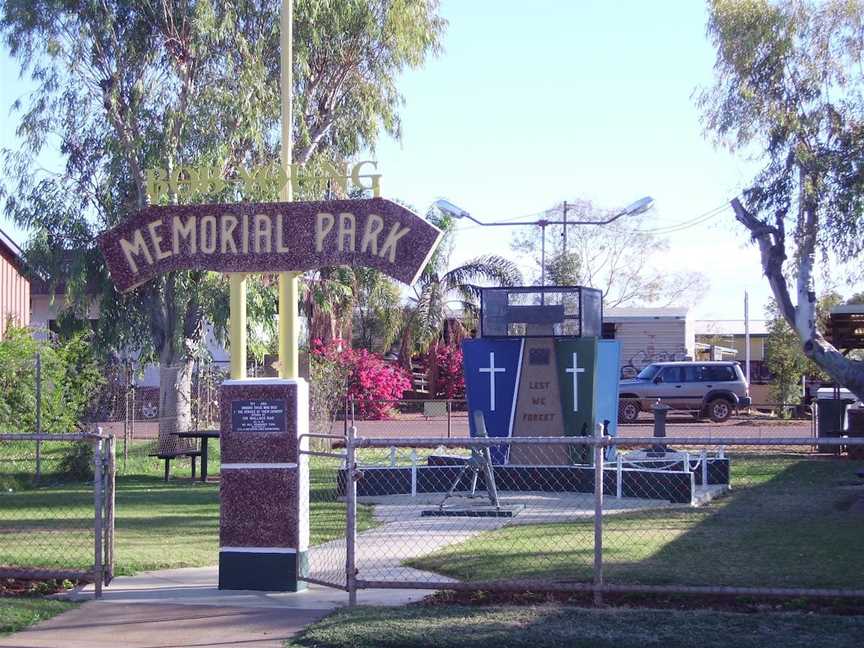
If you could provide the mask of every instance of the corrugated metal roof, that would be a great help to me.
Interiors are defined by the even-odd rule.
[[[833,307],[830,311],[831,314],[864,314],[864,304],[847,304]]]
[[[604,309],[603,316],[604,321],[614,321],[644,319],[686,319],[689,311],[687,307],[670,307],[664,308],[642,307],[620,307],[614,308]]]
[[[23,263],[23,253],[20,247],[0,228],[0,245],[7,249],[9,253],[19,261]]]
[[[696,335],[703,336],[709,336],[713,335],[726,336],[745,335],[745,323],[743,319],[729,319],[727,320],[694,320],[694,326]],[[768,320],[760,319],[749,319],[749,330],[751,335],[768,335]]]

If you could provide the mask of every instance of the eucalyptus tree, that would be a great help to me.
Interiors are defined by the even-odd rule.
[[[5,155],[4,211],[33,234],[29,257],[38,271],[48,272],[62,249],[77,249],[66,278],[82,312],[87,307],[86,276],[101,277],[100,342],[105,351],[136,347],[167,370],[159,393],[163,411],[178,407],[178,426],[188,426],[191,367],[209,314],[225,312],[226,286],[222,276],[201,272],[171,272],[123,296],[113,291],[93,242],[95,233],[118,223],[146,203],[146,169],[175,170],[184,165],[210,165],[230,177],[242,167],[276,162],[278,156],[279,118],[279,2],[275,0],[67,0],[5,0],[0,15],[0,26],[6,46],[35,90],[18,105],[20,148]],[[322,161],[347,157],[373,146],[382,132],[398,137],[401,97],[395,84],[402,70],[421,66],[438,49],[445,23],[438,15],[438,0],[359,0],[329,1],[297,0],[295,14],[295,160],[313,168]],[[200,201],[275,199],[267,187],[238,194],[229,187],[199,194]],[[61,167],[45,173],[39,166],[50,150],[60,155]],[[318,197],[312,184],[294,197]]]
[[[669,251],[669,242],[661,234],[650,231],[638,217],[632,217],[606,225],[551,225],[546,227],[546,285],[582,285],[602,290],[604,308],[649,304],[660,306],[692,304],[698,301],[707,289],[709,281],[703,273],[686,271],[669,271],[656,263]],[[524,227],[516,230],[511,239],[511,249],[527,258],[531,264],[535,283],[540,284],[540,254],[542,233],[539,227]],[[569,202],[568,213],[574,221],[603,221],[614,214],[599,208],[586,199]],[[561,220],[560,210],[555,209],[550,215],[552,220]],[[563,227],[567,227],[567,239],[564,238]]]
[[[715,83],[698,96],[706,128],[720,144],[762,161],[762,168],[742,197],[731,201],[737,220],[746,227],[760,251],[762,267],[781,315],[797,334],[805,355],[860,398],[864,398],[864,362],[842,355],[819,334],[814,276],[820,264],[854,264],[864,248],[864,23],[863,0],[709,0],[708,34],[716,48]],[[825,270],[836,275],[837,267]]]

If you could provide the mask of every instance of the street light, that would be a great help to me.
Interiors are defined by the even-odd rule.
[[[638,215],[647,211],[653,206],[655,200],[648,195],[632,203],[606,220],[600,221],[567,221],[567,214],[568,205],[564,201],[563,208],[563,220],[557,221],[545,219],[530,221],[482,222],[473,217],[470,213],[445,199],[436,200],[434,204],[440,211],[457,219],[466,218],[481,226],[516,226],[533,225],[541,227],[541,286],[545,286],[545,228],[549,225],[562,225],[566,234],[566,225],[606,225],[624,216]]]

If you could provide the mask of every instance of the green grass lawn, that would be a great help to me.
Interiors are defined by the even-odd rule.
[[[854,483],[858,463],[842,459],[763,454],[733,457],[732,492],[704,507],[646,511],[604,517],[604,569],[607,582],[650,584],[863,588],[864,556],[860,549],[864,534],[864,515],[852,503],[864,494],[843,484]],[[593,519],[572,523],[503,527],[406,563],[410,566],[464,580],[541,579],[559,581],[591,579],[593,548]]]
[[[162,482],[162,461],[147,456],[148,447],[142,443],[133,447],[124,472],[122,458],[118,455],[118,468],[122,471],[117,477],[115,543],[115,573],[119,575],[154,569],[212,565],[218,560],[219,484],[191,482],[189,460],[172,461],[172,481]],[[92,564],[92,487],[83,483],[59,483],[49,474],[39,488],[29,481],[30,466],[22,473],[3,472],[6,485],[0,496],[0,564],[35,566],[50,568],[80,568]],[[313,457],[310,462],[310,541],[314,545],[345,535],[345,505],[335,499],[337,460]],[[358,510],[358,529],[363,530],[374,525],[371,507],[361,506]],[[218,444],[211,444],[210,474],[219,474]],[[47,467],[59,449],[47,447],[45,451]]]
[[[64,601],[25,597],[0,597],[0,636],[16,632],[28,626],[50,618],[75,607],[77,604]]]
[[[535,648],[643,648],[647,647],[754,648],[781,647],[788,648],[858,648],[864,630],[864,618],[852,616],[811,615],[799,613],[739,614],[713,610],[589,609],[549,605],[520,607],[504,606],[476,607],[454,606],[436,607],[414,606],[397,608],[362,607],[340,611],[307,628],[301,635],[285,643],[288,648],[413,648],[418,647],[455,648],[485,648],[491,646]]]

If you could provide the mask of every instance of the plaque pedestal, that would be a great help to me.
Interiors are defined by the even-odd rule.
[[[307,442],[299,437],[308,432],[308,385],[303,379],[247,379],[224,381],[220,389],[220,440],[221,452],[219,588],[271,591],[299,591],[306,588],[302,578],[308,574],[307,554],[309,537],[308,498],[308,457],[300,454],[301,444]]]

